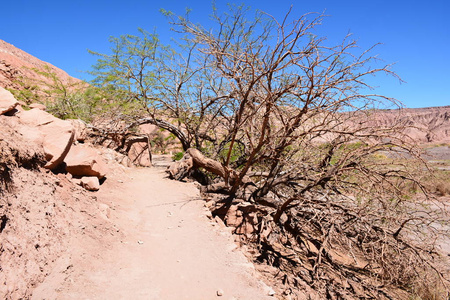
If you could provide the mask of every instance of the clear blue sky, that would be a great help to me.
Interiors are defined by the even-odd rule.
[[[381,93],[399,100],[409,107],[441,106],[450,104],[450,0],[365,0],[248,0],[234,2],[238,4],[244,3],[253,8],[265,11],[276,17],[281,18],[293,4],[293,14],[299,16],[307,12],[326,12],[328,16],[319,31],[332,40],[339,40],[349,32],[353,33],[363,48],[379,42],[384,43],[373,52],[388,63],[396,63],[394,70],[406,83],[400,84],[395,79],[382,76],[375,79]],[[192,20],[207,25],[212,3],[208,0],[181,1],[177,0],[155,1],[121,0],[62,0],[58,1],[2,0],[1,6],[0,38],[31,54],[64,70],[74,77],[85,79],[90,79],[83,71],[88,71],[97,59],[88,53],[87,48],[102,53],[109,53],[108,37],[124,34],[136,34],[138,26],[150,31],[156,30],[164,41],[173,35],[165,18],[158,11],[162,8],[182,14],[187,6],[192,9]],[[218,8],[223,7],[225,2],[217,0]]]

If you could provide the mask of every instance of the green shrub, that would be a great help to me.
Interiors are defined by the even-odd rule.
[[[178,161],[182,159],[184,155],[184,153],[182,150],[181,152],[177,152],[173,154],[172,159],[172,160],[177,161]]]

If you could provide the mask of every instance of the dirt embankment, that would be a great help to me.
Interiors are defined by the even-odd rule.
[[[72,240],[84,241],[117,234],[112,225],[99,218],[101,211],[99,204],[94,196],[79,186],[75,185],[64,174],[56,175],[42,168],[46,161],[42,149],[26,141],[7,120],[7,117],[0,117],[0,169],[1,173],[0,188],[0,217],[1,221],[0,234],[0,299],[29,299],[37,285],[44,280],[53,270],[59,257],[68,251]],[[69,263],[63,268],[70,268]]]

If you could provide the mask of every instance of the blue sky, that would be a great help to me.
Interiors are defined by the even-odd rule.
[[[372,52],[388,63],[396,63],[393,69],[406,83],[401,84],[393,78],[382,76],[374,78],[373,83],[381,87],[376,91],[401,101],[408,107],[420,107],[450,105],[450,0],[430,0],[426,1],[406,0],[313,0],[248,0],[234,2],[238,4],[244,3],[255,9],[260,9],[278,18],[282,18],[292,4],[294,17],[309,12],[324,12],[328,15],[320,29],[320,33],[337,42],[350,31],[364,49],[376,43],[384,43]],[[64,70],[74,77],[85,79],[90,79],[84,72],[89,70],[97,59],[88,53],[87,49],[107,54],[110,46],[108,40],[109,36],[118,36],[122,34],[136,34],[138,26],[152,32],[155,28],[164,42],[174,35],[170,30],[166,18],[159,13],[160,7],[182,15],[186,7],[192,8],[192,20],[208,26],[211,4],[209,0],[180,1],[176,0],[157,1],[81,0],[63,1],[3,0],[1,4],[2,16],[0,26],[0,38],[31,54]],[[226,2],[217,0],[217,6],[222,9]]]

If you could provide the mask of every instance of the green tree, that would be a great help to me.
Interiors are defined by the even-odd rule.
[[[185,150],[193,146],[201,149],[205,140],[213,141],[215,139],[207,134],[213,133],[218,123],[216,117],[221,110],[228,95],[221,94],[222,90],[214,78],[210,78],[205,66],[207,63],[198,51],[197,45],[194,41],[187,39],[182,40],[182,44],[175,45],[181,52],[176,51],[171,47],[161,45],[156,34],[151,34],[139,28],[140,36],[126,35],[116,38],[111,38],[112,48],[112,54],[101,54],[91,51],[91,53],[100,56],[92,74],[96,76],[94,83],[97,87],[113,87],[124,92],[126,98],[131,102],[137,103],[141,108],[141,113],[136,115],[134,122],[129,123],[127,129],[148,123],[153,124],[169,131],[177,137]]]

